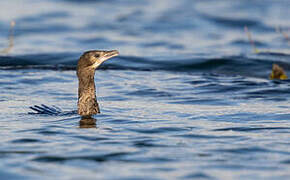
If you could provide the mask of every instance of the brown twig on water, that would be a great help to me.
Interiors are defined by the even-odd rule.
[[[259,52],[256,47],[255,43],[252,39],[251,34],[249,31],[247,26],[245,26],[244,29],[248,37],[248,39],[250,43],[252,46],[254,52],[257,53]]]
[[[16,21],[11,21],[10,25],[9,36],[9,42],[8,47],[0,51],[0,53],[4,54],[8,54],[12,49],[14,45],[14,27],[16,23],[14,22]]]

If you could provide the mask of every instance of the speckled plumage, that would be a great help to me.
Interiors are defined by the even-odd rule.
[[[80,58],[78,62],[77,69],[77,75],[79,80],[78,95],[78,114],[84,116],[90,116],[101,112],[97,101],[96,94],[96,90],[94,80],[94,76],[96,68],[101,65],[104,61],[110,58],[118,55],[118,51],[114,50],[112,51],[88,51],[83,54]]]

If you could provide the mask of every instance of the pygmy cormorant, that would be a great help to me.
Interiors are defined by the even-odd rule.
[[[105,61],[115,56],[119,55],[119,52],[116,50],[107,51],[103,50],[92,50],[86,52],[82,54],[78,61],[77,68],[77,74],[79,82],[78,87],[78,108],[77,113],[84,117],[89,117],[100,112],[99,106],[97,102],[96,94],[96,90],[94,80],[95,70]],[[36,105],[30,108],[35,111],[39,114],[46,114],[55,115],[64,114],[62,115],[74,113],[76,111],[68,112],[63,112],[58,108],[54,106],[50,107],[42,104],[40,107]]]

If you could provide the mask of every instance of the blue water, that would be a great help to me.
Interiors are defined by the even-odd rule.
[[[289,2],[282,0],[272,1],[268,0],[220,1],[203,0],[199,1],[185,0],[139,1],[63,0],[16,0],[0,2],[0,49],[8,47],[9,25],[11,20],[15,21],[13,47],[9,53],[0,55],[0,179],[157,179],[290,179],[290,80],[269,80],[272,64],[279,64],[289,75],[290,61],[289,42],[275,29],[279,26],[290,35]],[[55,115],[40,115],[30,114],[29,106],[44,104],[50,106],[56,106],[65,111],[77,110],[77,79],[75,71],[77,61],[82,52],[91,49],[117,49],[121,55],[104,63],[96,73],[97,94],[102,113],[93,117],[97,124],[84,126],[79,123],[81,119],[77,114]],[[244,26],[248,27],[258,49],[266,49],[270,51],[255,55],[244,31]]]

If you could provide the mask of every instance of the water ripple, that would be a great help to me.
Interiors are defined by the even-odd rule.
[[[127,156],[133,154],[130,152],[118,152],[114,153],[111,153],[103,155],[99,155],[81,156],[42,156],[32,159],[33,161],[44,162],[60,162],[72,160],[87,160],[100,162],[104,162],[114,160],[119,161],[117,160],[122,160],[122,157]]]

